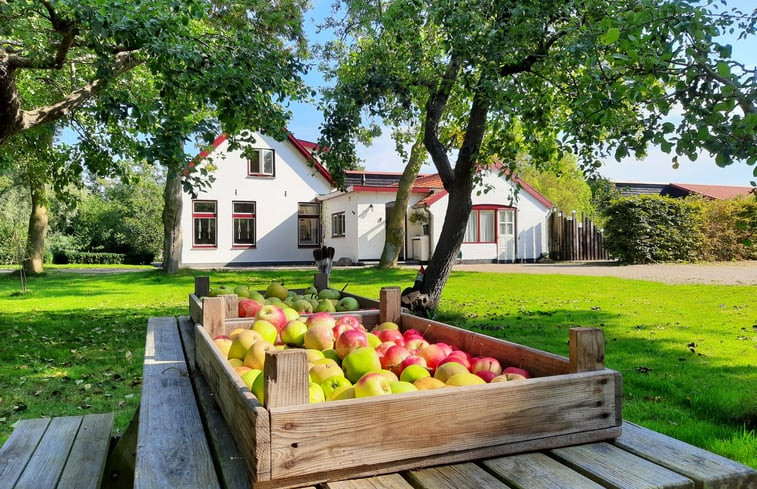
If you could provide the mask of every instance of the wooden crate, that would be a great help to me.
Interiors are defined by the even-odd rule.
[[[380,311],[361,313],[364,317],[377,315],[375,321],[396,321],[402,329],[418,328],[429,340],[453,344],[476,355],[495,356],[505,365],[515,365],[529,370],[535,378],[523,381],[449,388],[315,404],[308,404],[307,358],[302,348],[267,353],[265,369],[265,405],[260,404],[212,343],[212,336],[225,333],[228,324],[196,325],[196,360],[217,398],[220,407],[245,458],[251,479],[256,488],[283,488],[441,464],[460,462],[526,451],[554,448],[615,438],[621,434],[621,374],[604,367],[604,341],[601,329],[575,328],[570,331],[570,359],[407,314],[399,308],[399,288],[382,289]],[[208,301],[223,302],[223,297]]]
[[[195,289],[193,293],[189,294],[189,316],[197,323],[205,323],[203,316],[203,298],[208,295],[210,288],[210,282],[209,277],[205,276],[195,277]],[[224,310],[224,321],[230,321],[235,327],[247,325],[248,318],[238,318],[238,296],[233,295],[226,295],[226,300]],[[369,310],[378,309],[379,305],[378,301],[346,292],[342,292],[342,297],[352,297],[357,300],[361,310]],[[325,273],[314,273],[314,284],[318,290],[328,287],[328,280]],[[215,320],[218,320],[217,312],[215,311],[211,314]],[[304,289],[290,289],[298,293],[304,292]]]

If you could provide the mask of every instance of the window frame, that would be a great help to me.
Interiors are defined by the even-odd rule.
[[[497,211],[506,207],[489,205],[487,206],[474,206],[471,211],[466,227],[463,244],[493,244],[497,243],[498,222]],[[481,215],[482,212],[491,212],[493,218],[491,222],[492,227],[491,232],[492,233],[491,240],[487,241],[482,241],[481,238],[483,225]],[[474,215],[474,212],[476,217],[476,240],[472,241],[466,240],[468,232],[468,227],[471,223],[471,219]]]
[[[232,201],[232,248],[237,249],[246,249],[255,248],[257,243],[257,231],[256,227],[257,223],[257,206],[256,201],[236,201]],[[236,243],[236,219],[247,219],[252,221],[252,243]],[[237,204],[252,204],[253,208],[253,212],[237,212],[235,208]]]
[[[338,237],[346,237],[346,220],[345,211],[340,212],[332,213],[332,220],[331,237],[337,238]],[[341,232],[338,232],[338,228],[341,228]],[[341,224],[337,227],[337,223]]]
[[[216,249],[218,245],[218,200],[199,200],[192,200],[192,247],[196,249]],[[213,221],[214,230],[213,235],[214,239],[212,244],[208,243],[196,243],[196,224],[198,219],[207,219]],[[196,204],[213,204],[214,208],[214,212],[202,211],[196,211]]]
[[[298,248],[313,248],[320,247],[322,242],[321,235],[321,219],[322,207],[320,202],[298,202],[297,223],[297,242]],[[301,240],[301,224],[303,220],[314,221],[315,223],[315,236],[314,243],[303,243]],[[308,214],[302,212],[302,206],[316,206],[318,210],[316,214]]]
[[[275,150],[268,148],[252,148],[252,151],[258,153],[258,166],[261,171],[257,172],[254,172],[252,167],[253,159],[248,157],[247,161],[247,174],[251,177],[256,177],[273,178],[276,174],[276,157]],[[265,172],[264,154],[269,153],[271,154],[271,173]]]

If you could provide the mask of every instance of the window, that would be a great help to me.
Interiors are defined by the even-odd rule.
[[[500,217],[499,224],[499,235],[514,235],[514,211],[510,210],[501,210],[499,213]]]
[[[320,204],[316,203],[300,203],[298,207],[298,246],[305,247],[311,247],[320,246]]]
[[[465,233],[464,242],[475,243],[491,243],[495,242],[495,210],[491,209],[473,209],[470,214]]]
[[[255,247],[256,225],[256,202],[233,202],[233,234],[232,245],[236,247]]]
[[[341,237],[345,236],[345,213],[343,212],[332,214],[332,237]]]
[[[217,203],[214,201],[193,201],[193,210],[192,214],[193,222],[193,247],[216,247]]]
[[[256,176],[274,176],[275,172],[274,157],[274,151],[269,149],[253,149],[250,156],[248,174]]]

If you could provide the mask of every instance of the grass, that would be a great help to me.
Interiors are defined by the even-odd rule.
[[[496,274],[455,271],[445,288],[438,320],[566,356],[569,327],[595,326],[605,330],[607,366],[623,373],[623,402],[624,418],[757,468],[757,313],[753,286],[675,285],[601,277]],[[117,429],[124,430],[139,402],[145,327],[148,317],[187,314],[187,294],[192,291],[194,275],[211,275],[211,283],[246,284],[262,289],[273,278],[296,288],[311,285],[313,270],[185,271],[171,278],[152,270],[103,274],[70,272],[63,268],[29,279],[29,294],[19,295],[19,277],[6,273],[0,274],[0,441],[6,440],[18,419],[79,413],[115,411]],[[357,294],[377,298],[381,285],[411,285],[416,270],[380,271],[370,268],[335,269],[331,283]]]

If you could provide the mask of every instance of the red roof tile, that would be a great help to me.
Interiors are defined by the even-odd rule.
[[[713,185],[693,184],[671,183],[671,186],[681,189],[688,192],[702,195],[709,198],[725,200],[741,196],[746,196],[755,193],[755,188],[747,186],[735,186]]]

